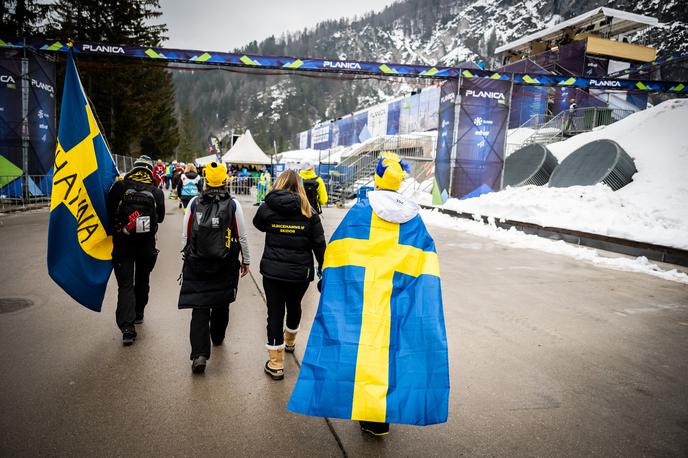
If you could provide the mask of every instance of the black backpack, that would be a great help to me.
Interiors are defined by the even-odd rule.
[[[157,228],[157,210],[155,197],[151,191],[140,185],[133,185],[126,189],[121,199],[117,209],[116,218],[116,228],[118,233],[131,236],[149,236],[155,233]]]
[[[237,260],[239,255],[238,234],[232,233],[232,225],[234,209],[232,199],[227,191],[210,191],[202,194],[196,198],[194,209],[190,209],[193,220],[190,234],[185,251],[186,257],[190,259],[195,266],[203,265],[202,270],[212,270],[231,261]]]
[[[319,201],[319,195],[318,193],[319,183],[316,178],[312,179],[304,179],[303,183],[306,195],[311,206],[318,214],[322,213],[321,207]]]

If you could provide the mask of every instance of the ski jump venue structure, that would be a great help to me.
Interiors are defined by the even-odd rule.
[[[583,72],[559,72],[543,67],[530,55],[542,47],[541,43],[555,43],[559,40],[572,40],[570,45],[561,45],[557,55],[553,45],[545,51],[555,53],[559,59],[552,68],[564,67],[563,52],[566,46],[575,45],[584,50],[580,58],[584,65],[603,55],[628,60],[625,50],[638,47],[615,39],[610,34],[630,33],[656,23],[627,13],[601,8],[556,26],[556,31],[536,34],[500,48],[509,64],[497,70],[342,60],[317,59],[304,57],[279,57],[248,54],[177,49],[35,38],[15,39],[0,37],[1,62],[0,99],[15,109],[5,109],[0,115],[18,119],[3,119],[7,125],[21,126],[21,133],[16,133],[17,141],[8,143],[21,149],[0,153],[29,175],[29,151],[37,140],[29,114],[38,111],[30,107],[29,91],[43,90],[51,93],[39,110],[54,123],[54,62],[48,62],[40,55],[73,52],[77,58],[118,57],[175,68],[174,64],[232,67],[247,73],[271,71],[290,74],[329,73],[365,78],[412,78],[436,80],[442,84],[437,89],[437,144],[435,158],[435,190],[437,195],[463,197],[472,193],[502,189],[506,132],[516,111],[512,105],[519,91],[536,94],[541,107],[551,105],[550,93],[563,94],[565,101],[575,91],[577,98],[595,91],[611,89],[646,96],[650,93],[688,94],[688,82],[619,78],[617,74],[588,75]],[[50,152],[49,158],[36,161],[43,164],[42,172],[47,174],[54,147],[54,128],[51,132],[42,131],[43,154]],[[349,129],[353,139],[369,122],[360,115],[358,120],[352,115]],[[333,120],[320,135],[331,145],[338,127]],[[43,67],[48,83],[33,74],[29,64],[34,61]],[[644,48],[632,62],[647,62],[653,52]],[[608,29],[607,38],[598,38],[595,34]],[[44,67],[52,65],[52,80]],[[340,127],[338,138],[344,138]]]

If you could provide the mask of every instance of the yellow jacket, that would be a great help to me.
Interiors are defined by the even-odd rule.
[[[328,199],[327,191],[324,183],[321,177],[317,176],[314,171],[315,170],[309,169],[311,170],[300,170],[299,174],[303,180],[309,180],[316,179],[319,185],[318,188],[318,198],[320,205],[324,205],[327,203]]]

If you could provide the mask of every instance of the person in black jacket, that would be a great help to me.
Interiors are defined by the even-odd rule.
[[[122,333],[124,346],[132,345],[136,337],[135,324],[143,323],[144,311],[148,301],[150,274],[155,265],[158,253],[155,237],[157,225],[163,222],[165,215],[165,198],[162,190],[157,187],[153,175],[153,162],[148,156],[142,156],[134,162],[132,170],[125,175],[124,179],[115,182],[108,193],[107,200],[107,209],[113,235],[113,247],[112,258],[114,271],[118,284],[118,296],[116,314],[116,322]]]
[[[231,197],[227,187],[227,171],[224,165],[212,162],[205,169],[205,190],[190,201],[184,218],[182,239],[184,260],[178,305],[180,309],[192,308],[190,333],[192,372],[198,374],[204,372],[211,353],[211,345],[222,345],[229,322],[229,304],[235,301],[239,278],[249,273],[250,256],[242,208],[239,202]],[[239,253],[242,259],[240,264]]]
[[[322,265],[326,244],[323,228],[319,217],[309,204],[301,179],[294,170],[286,170],[277,179],[273,190],[268,194],[255,215],[253,223],[258,230],[266,233],[265,246],[260,266],[267,303],[268,312],[267,323],[267,346],[269,358],[263,370],[275,380],[281,380],[284,376],[284,351],[293,352],[301,317],[301,301],[315,273],[313,258],[314,254],[318,264],[318,276]],[[283,326],[286,307],[286,328]]]

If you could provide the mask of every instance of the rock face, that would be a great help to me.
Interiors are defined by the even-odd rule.
[[[344,19],[320,23],[305,31],[250,43],[239,51],[261,54],[413,63],[452,66],[468,61],[484,61],[490,67],[497,46],[600,6],[604,6],[656,17],[667,24],[666,28],[652,30],[634,39],[658,47],[660,56],[688,49],[688,8],[681,8],[679,0],[660,2],[653,0],[611,0],[607,2],[587,0],[407,0],[392,5],[380,12],[352,20]],[[188,109],[202,130],[201,135],[220,132],[232,127],[250,128],[261,146],[269,149],[275,139],[279,148],[288,148],[296,132],[307,128],[317,121],[334,118],[384,99],[408,92],[417,87],[408,82],[382,82],[375,80],[343,80],[325,76],[317,78],[236,75],[230,72],[216,71],[174,74],[178,102],[181,109]]]

